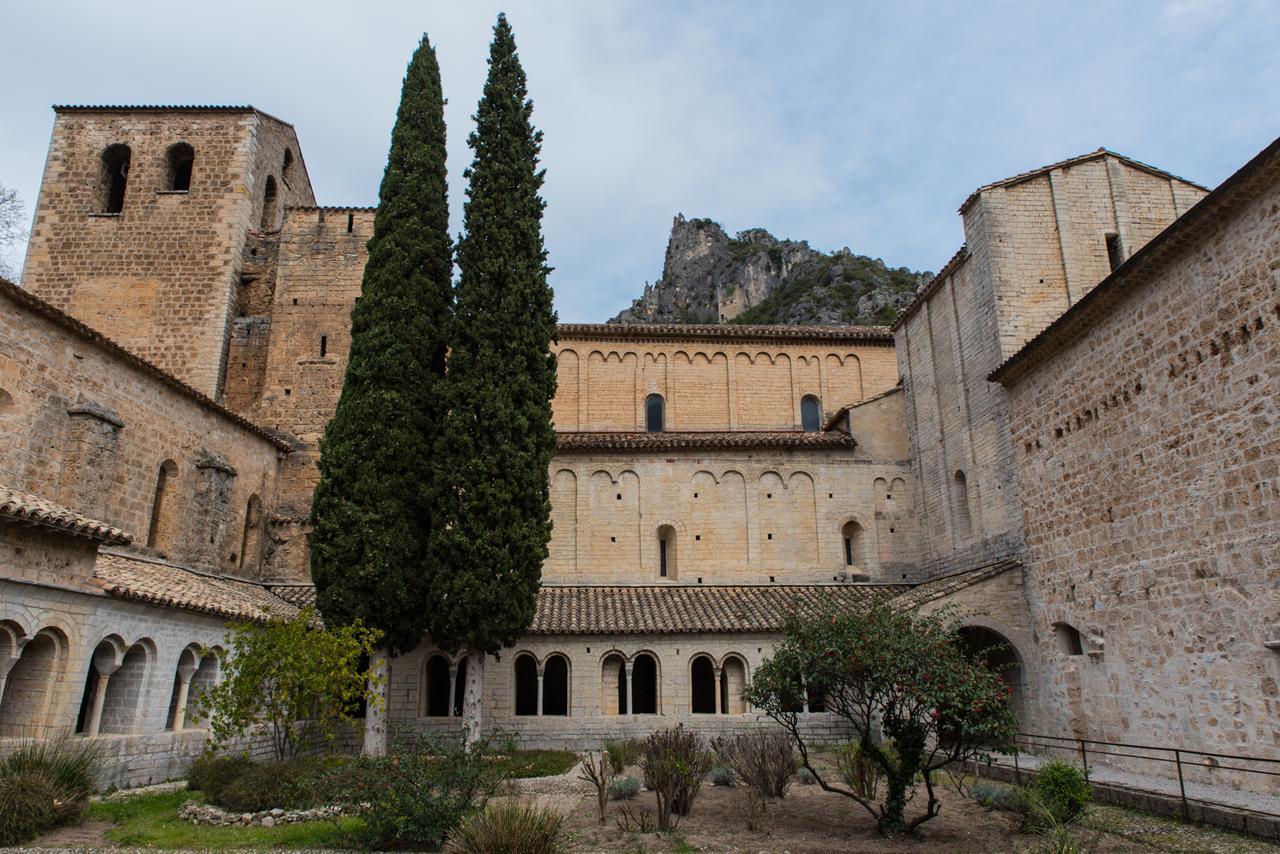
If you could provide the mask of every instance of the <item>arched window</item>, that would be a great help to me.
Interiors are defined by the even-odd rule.
[[[746,667],[742,659],[734,655],[725,658],[722,668],[720,686],[720,709],[727,714],[744,714],[746,710],[743,694],[746,684]]]
[[[223,650],[219,647],[215,647],[204,653],[200,660],[190,686],[188,700],[188,723],[191,724],[192,713],[198,709],[201,696],[216,686],[220,680]],[[200,719],[193,724],[198,728],[207,728],[208,719]]]
[[[658,528],[658,578],[673,579],[677,578],[676,548],[677,542],[675,529],[669,525],[663,525]]]
[[[538,664],[532,655],[525,653],[517,656],[514,664],[515,692],[515,715],[520,716],[532,716],[538,714]]]
[[[180,654],[174,677],[166,726],[167,730],[179,731],[185,728],[185,719],[189,702],[189,692],[192,679],[199,665],[196,650],[192,647],[188,647]]]
[[[658,701],[657,678],[657,667],[656,660],[650,654],[642,653],[634,657],[632,668],[632,714],[656,714]]]
[[[693,659],[690,666],[691,712],[695,714],[716,714],[719,694],[714,666],[710,658],[701,654]]]
[[[182,141],[169,147],[166,155],[168,178],[168,189],[172,191],[189,191],[190,187],[194,160],[194,148],[189,144]]]
[[[819,399],[812,395],[805,395],[801,401],[801,424],[804,432],[818,432],[822,425],[822,409]]]
[[[105,149],[102,155],[102,211],[109,214],[117,214],[122,212],[131,158],[130,148],[123,144],[113,144]]]
[[[1060,653],[1070,656],[1079,656],[1084,654],[1084,645],[1081,633],[1074,627],[1067,623],[1060,622],[1053,625],[1057,648]]]
[[[665,405],[664,398],[659,394],[651,394],[646,397],[645,404],[645,426],[646,432],[656,433],[665,431]]]
[[[567,716],[569,712],[569,668],[568,661],[563,655],[552,655],[545,660],[543,670],[543,715],[558,716]]]
[[[953,501],[955,509],[957,528],[960,537],[969,537],[972,532],[972,522],[966,476],[962,470],[957,470],[954,475],[952,484],[953,492]]]
[[[282,177],[288,183],[291,179],[291,169],[294,159],[291,149],[286,148],[283,155],[282,166]]]
[[[978,661],[1001,677],[1007,687],[1011,689],[1010,704],[1017,716],[1022,719],[1021,700],[1022,696],[1022,670],[1021,661],[1014,646],[1001,634],[988,628],[977,626],[964,626],[959,631],[960,639],[968,656],[972,659]]]
[[[601,712],[605,715],[628,715],[626,673],[625,660],[621,655],[615,653],[606,657],[602,663],[601,684]]]
[[[262,517],[259,497],[255,494],[250,496],[246,506],[243,527],[241,549],[239,557],[239,564],[242,569],[255,569],[258,565],[260,556],[261,528]]]
[[[138,713],[145,703],[143,695],[150,658],[150,648],[146,642],[138,642],[129,647],[118,670],[111,675],[105,694],[100,724],[100,732],[125,734],[135,732]]]
[[[425,699],[424,707],[425,717],[448,717],[450,713],[450,701],[451,689],[450,666],[448,659],[441,655],[432,655],[426,660],[424,677]]]
[[[172,546],[176,497],[174,493],[176,488],[177,464],[172,460],[166,460],[160,466],[157,477],[147,541],[147,546],[162,551]]]
[[[268,176],[265,185],[263,204],[260,226],[261,231],[271,231],[277,228],[277,185],[274,176]]]
[[[9,670],[0,704],[0,737],[16,737],[31,738],[43,735],[49,720],[49,706],[52,688],[58,678],[65,645],[63,637],[54,629],[46,629],[39,632],[22,646],[20,656],[12,646],[7,652],[18,659]],[[9,640],[17,642],[17,634],[11,634]]]
[[[825,712],[825,697],[821,692],[810,686],[806,685],[805,690],[807,712],[818,713]]]
[[[849,521],[841,528],[844,562],[847,567],[865,567],[866,563],[865,536],[863,529],[857,521]]]

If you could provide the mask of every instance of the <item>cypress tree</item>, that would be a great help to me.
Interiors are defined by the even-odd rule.
[[[510,24],[500,14],[491,45],[488,76],[468,143],[473,151],[464,217],[465,232],[458,242],[457,261],[460,270],[447,379],[449,406],[438,462],[450,471],[444,516],[434,535],[433,559],[429,565],[431,608],[429,634],[443,649],[465,649],[468,654],[463,714],[470,739],[479,737],[481,688],[485,656],[515,643],[531,623],[551,529],[548,470],[555,443],[550,404],[556,385],[555,360],[550,351],[556,324],[541,229],[543,172],[537,167],[542,135],[531,127],[532,107]]]
[[[353,310],[350,354],[340,400],[321,442],[320,477],[312,508],[311,569],[319,608],[327,623],[346,624],[357,620],[384,633],[372,659],[381,680],[366,712],[365,753],[386,752],[386,659],[416,646],[424,633],[427,589],[422,569],[436,517],[432,443],[441,428],[445,410],[442,392],[452,291],[452,250],[448,221],[444,102],[436,53],[425,35],[407,67],[359,297]]]

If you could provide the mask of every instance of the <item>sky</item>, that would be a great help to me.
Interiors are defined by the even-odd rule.
[[[561,321],[601,322],[623,308],[659,275],[673,215],[714,218],[730,232],[758,226],[827,251],[842,247],[914,270],[937,270],[964,240],[956,208],[979,185],[1104,146],[1213,188],[1280,134],[1280,4],[1270,0],[1174,0],[1170,2],[807,2],[491,0],[392,2],[233,0],[196,4],[135,1],[11,3],[2,16],[10,83],[0,94],[0,184],[18,190],[32,214],[56,104],[251,104],[294,124],[320,205],[375,204],[405,66],[423,31],[437,47],[445,91],[453,231],[461,231],[468,132],[486,72],[488,41],[498,11],[508,13],[526,70],[536,126],[544,132],[545,234]],[[3,259],[20,269],[20,246]]]

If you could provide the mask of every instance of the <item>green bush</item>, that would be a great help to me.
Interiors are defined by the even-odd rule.
[[[609,758],[614,774],[621,774],[627,766],[633,766],[639,761],[641,750],[640,742],[634,738],[625,740],[611,741],[606,742],[604,746]]]
[[[733,771],[727,767],[722,765],[714,765],[707,776],[713,786],[733,787],[734,783],[734,778]]]
[[[219,803],[223,790],[227,785],[241,776],[252,764],[250,759],[243,755],[217,755],[206,753],[195,760],[188,773],[188,789],[199,791],[212,803]]]
[[[0,760],[0,846],[10,846],[22,843],[49,829],[79,821],[95,783],[99,756],[97,746],[84,740],[60,737],[43,741],[26,742]]]
[[[448,836],[446,851],[455,854],[552,854],[564,850],[561,842],[563,818],[557,810],[516,801],[509,801],[493,805],[464,819]]]
[[[627,776],[615,777],[611,782],[609,788],[609,795],[612,800],[628,800],[636,796],[639,792],[641,788],[641,782],[635,778]]]
[[[1047,811],[1053,822],[1064,823],[1072,821],[1082,813],[1091,798],[1091,792],[1085,775],[1076,766],[1061,760],[1053,759],[1044,763],[1036,772],[1033,789],[1039,801]]]
[[[978,780],[973,783],[969,789],[970,795],[973,799],[984,806],[997,809],[1016,812],[1027,812],[1027,802],[1025,791],[1019,787],[1001,784],[983,780]]]
[[[817,781],[813,773],[808,768],[800,767],[795,773],[795,778],[803,785],[814,785]]]
[[[361,758],[352,763],[358,773],[350,774],[350,783],[338,795],[337,801],[358,812],[365,821],[362,839],[370,848],[437,848],[465,818],[484,808],[503,778],[491,759],[485,741],[469,747],[460,739],[424,738],[406,752],[375,758]]]

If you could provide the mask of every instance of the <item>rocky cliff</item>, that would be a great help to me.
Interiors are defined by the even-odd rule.
[[[720,225],[708,219],[688,219],[678,214],[674,220],[660,280],[646,285],[642,296],[609,321],[619,323],[727,323],[850,325],[888,325],[932,274],[888,268],[881,260],[853,254],[847,247],[831,254],[812,249],[805,241],[779,240],[763,229],[751,229],[730,237]]]

